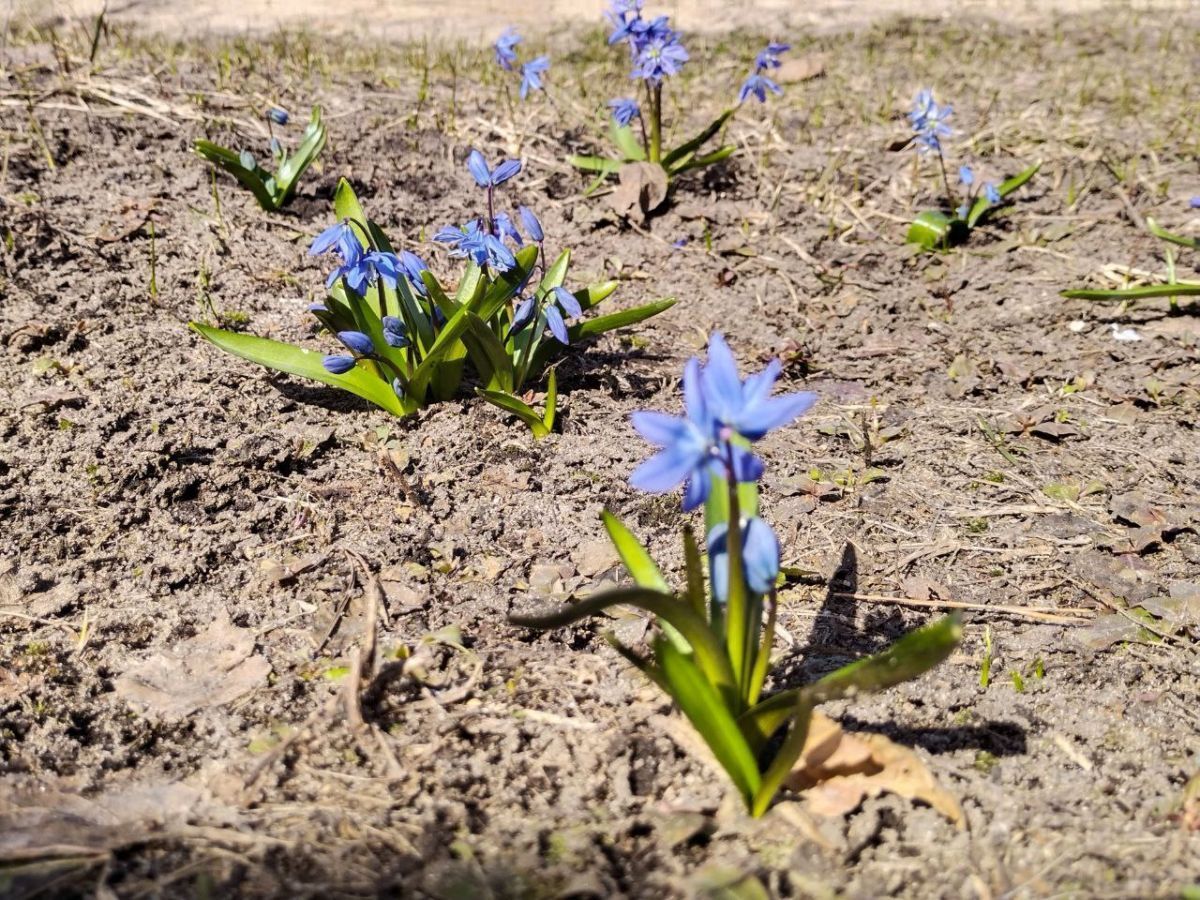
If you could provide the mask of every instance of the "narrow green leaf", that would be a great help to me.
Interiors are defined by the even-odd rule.
[[[775,795],[803,752],[809,729],[814,704],[811,698],[802,694],[796,701],[790,714],[792,721],[788,734],[761,779],[760,786],[750,805],[750,814],[756,818],[761,817],[766,811]]]
[[[1146,224],[1149,231],[1155,236],[1170,243],[1194,249],[1200,249],[1200,238],[1195,238],[1179,235],[1162,228],[1152,217],[1146,217]]]
[[[669,170],[672,165],[683,157],[695,152],[719,132],[736,111],[736,107],[726,110],[697,135],[677,147],[665,155],[662,160],[662,165]]]
[[[279,188],[278,201],[280,206],[287,203],[293,196],[301,177],[324,148],[327,138],[327,131],[322,119],[321,107],[313,107],[310,120],[301,144],[292,155],[286,158],[279,167],[276,176]]]
[[[360,230],[367,227],[367,218],[358,198],[350,184],[345,178],[340,178],[335,191],[334,204],[335,215],[339,221],[348,220],[359,226],[354,229],[364,249],[369,249],[370,245],[366,235]]]
[[[676,301],[673,297],[634,308],[583,320],[569,326],[568,331],[571,344],[575,344],[584,339],[641,322],[669,309]],[[547,365],[552,354],[562,347],[555,340],[543,344],[539,347],[529,368],[531,372],[538,372]]]
[[[521,286],[525,284],[538,259],[538,246],[530,245],[518,250],[515,254],[517,266],[511,270],[501,274],[486,287],[477,311],[480,318],[487,322],[492,322],[497,313],[516,293]]]
[[[574,292],[574,296],[580,304],[582,310],[586,312],[602,302],[614,293],[619,285],[619,281],[612,280],[593,284]]]
[[[732,670],[721,643],[705,621],[691,610],[690,606],[671,594],[640,587],[610,590],[591,595],[574,604],[536,615],[509,615],[509,621],[513,624],[543,630],[563,627],[618,605],[627,605],[642,609],[671,625],[687,642],[695,654],[697,662],[707,678],[720,692],[727,704],[737,704],[738,698]]]
[[[728,158],[734,154],[737,148],[731,145],[727,145],[709,154],[696,157],[686,157],[674,165],[668,172],[673,176],[695,169],[709,166]]]
[[[749,808],[759,791],[761,781],[756,761],[732,714],[725,704],[719,691],[705,676],[693,659],[682,653],[669,641],[659,638],[655,643],[655,656],[670,690],[670,694],[730,777]]]
[[[624,161],[600,157],[572,155],[568,157],[568,163],[575,167],[585,171],[598,172],[604,175],[615,173],[622,167]]]
[[[1003,199],[1029,181],[1040,168],[1040,161],[1003,182],[996,188]],[[966,222],[968,228],[974,227],[989,211],[994,209],[995,205],[989,203],[986,197],[981,195],[977,197],[968,214]]]
[[[477,388],[475,393],[486,401],[520,418],[531,430],[535,438],[539,440],[547,436],[549,432],[542,419],[533,409],[518,398],[510,394],[502,392]]]
[[[603,510],[602,521],[624,565],[639,586],[668,593],[670,588],[647,550],[630,529],[608,510]]]
[[[704,618],[708,613],[708,606],[705,591],[705,583],[702,559],[695,535],[690,526],[683,526],[683,543],[687,582],[687,596],[694,612]]]
[[[261,208],[268,211],[278,210],[275,195],[268,189],[265,178],[260,174],[258,169],[249,169],[242,165],[239,154],[205,140],[197,140],[194,145],[195,152],[208,161],[216,165],[231,175],[252,192]]]
[[[553,428],[556,414],[557,394],[557,382],[555,368],[550,368],[548,375],[547,391],[545,398],[545,408],[543,418],[543,423],[548,434]]]
[[[281,342],[248,334],[230,332],[193,322],[189,326],[207,340],[224,351],[275,370],[315,380],[350,392],[396,415],[401,416],[413,411],[415,406],[403,403],[392,389],[389,383],[378,378],[361,364],[344,375],[335,375],[327,371],[322,364],[323,354]]]
[[[512,394],[514,376],[512,362],[506,349],[488,325],[479,316],[467,311],[468,330],[462,337],[473,364],[484,383],[487,390]]]
[[[1200,283],[1188,282],[1179,282],[1172,284],[1147,285],[1122,289],[1095,289],[1065,290],[1060,292],[1064,298],[1103,301],[1122,301],[1175,296],[1191,296],[1200,295]]]
[[[632,129],[628,125],[623,127],[617,125],[615,120],[610,119],[610,134],[614,143],[627,160],[638,161],[644,161],[646,157],[644,149]]]

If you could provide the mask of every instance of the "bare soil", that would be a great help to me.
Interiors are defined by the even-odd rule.
[[[1128,309],[1061,299],[1059,289],[1094,282],[1109,264],[1162,272],[1164,247],[1141,228],[1141,216],[1196,235],[1186,198],[1200,193],[1200,107],[1194,62],[1200,27],[1196,12],[1165,19],[1122,13],[1017,26],[896,20],[854,33],[798,38],[796,54],[824,65],[769,107],[746,107],[729,130],[741,151],[725,165],[681,182],[670,210],[644,223],[619,222],[562,157],[601,146],[602,103],[625,83],[620,60],[592,33],[555,37],[552,92],[509,115],[484,50],[352,44],[293,35],[188,44],[111,35],[89,69],[85,47],[52,45],[44,32],[10,39],[0,83],[0,387],[0,895],[7,897],[753,897],[751,880],[775,897],[1175,897],[1200,879],[1200,813],[1184,786],[1200,770],[1195,623],[1158,619],[1106,646],[1093,627],[989,609],[968,611],[964,646],[940,669],[899,689],[827,708],[848,730],[881,732],[916,751],[967,813],[963,829],[922,804],[883,794],[843,817],[809,819],[789,796],[759,823],[744,818],[722,775],[691,753],[676,712],[601,639],[610,626],[633,640],[645,623],[627,617],[542,635],[507,626],[506,614],[562,601],[623,577],[603,539],[599,510],[613,508],[678,575],[678,498],[638,495],[625,480],[646,451],[627,422],[635,408],[676,409],[681,365],[718,328],[751,366],[781,354],[787,387],[821,392],[812,415],[765,442],[764,508],[799,576],[784,593],[775,688],[800,683],[872,651],[937,613],[887,597],[1049,609],[1085,620],[1200,583],[1199,319],[1157,300]],[[308,238],[329,223],[336,180],[347,176],[388,233],[414,240],[476,212],[465,154],[520,154],[527,168],[505,197],[538,208],[554,245],[574,247],[577,277],[621,279],[613,305],[677,296],[668,314],[568,355],[559,368],[562,431],[542,441],[470,396],[398,421],[347,396],[224,356],[189,333],[186,321],[215,313],[256,333],[325,347],[304,308],[322,295],[323,264],[305,255]],[[969,245],[946,255],[919,255],[902,243],[907,220],[939,198],[928,168],[916,181],[902,108],[927,83],[958,110],[950,155],[994,179],[1041,158],[1043,170]],[[269,102],[328,110],[334,139],[288,211],[270,216],[188,150],[200,135],[258,147],[267,139],[254,114]],[[671,114],[678,135],[698,129],[726,103],[758,38],[724,35],[692,44],[696,63],[678,85]],[[367,623],[372,574],[383,580],[378,676],[366,691],[360,728],[338,702]],[[1179,253],[1178,276],[1195,278],[1196,254]],[[450,278],[454,264],[425,245],[435,269]],[[980,684],[986,634],[993,647],[988,685]],[[1115,341],[1113,324],[1142,339]]]

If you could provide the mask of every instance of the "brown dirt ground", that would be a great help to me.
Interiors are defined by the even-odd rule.
[[[29,35],[11,41],[3,74],[0,263],[0,816],[0,894],[7,896],[737,897],[714,885],[753,877],[777,897],[1177,897],[1198,875],[1197,809],[1180,804],[1199,764],[1195,627],[1095,648],[1087,629],[987,611],[970,613],[963,648],[938,671],[894,691],[828,707],[847,729],[882,732],[915,749],[967,812],[963,830],[921,804],[886,794],[807,829],[793,798],[756,823],[741,816],[723,778],[688,751],[669,705],[604,644],[600,622],[540,636],[506,626],[505,616],[621,577],[603,545],[599,509],[614,508],[677,573],[678,498],[637,495],[625,480],[646,451],[627,424],[634,408],[676,408],[680,365],[718,327],[745,361],[785,356],[788,386],[822,393],[810,417],[766,442],[765,510],[784,540],[786,563],[811,572],[784,593],[777,687],[801,682],[877,648],[933,613],[845,595],[940,597],[987,604],[1068,608],[1084,618],[1200,580],[1197,319],[1150,302],[1130,310],[1061,300],[1057,292],[1116,264],[1161,271],[1163,248],[1132,221],[1145,214],[1192,234],[1185,198],[1200,193],[1196,20],[1108,16],[1026,29],[897,21],[858,33],[800,40],[797,54],[823,53],[824,76],[792,85],[782,102],[746,110],[730,131],[742,151],[727,165],[681,183],[674,209],[638,228],[615,221],[562,161],[565,148],[594,148],[602,103],[624,76],[594,34],[556,38],[553,92],[508,117],[483,53],[465,49],[332,45],[295,35],[195,46],[114,37],[102,46],[96,70]],[[400,422],[337,393],[222,356],[185,329],[206,303],[255,332],[323,346],[303,311],[320,293],[322,264],[305,256],[306,239],[327,223],[336,179],[349,177],[388,233],[415,237],[468,214],[473,195],[462,160],[469,146],[521,154],[528,168],[506,197],[541,209],[552,241],[574,247],[578,275],[620,277],[617,305],[673,294],[680,304],[627,337],[610,337],[564,359],[562,432],[540,442],[483,402],[464,397]],[[949,256],[916,255],[903,245],[904,222],[935,197],[895,142],[906,100],[925,83],[955,102],[961,134],[952,147],[993,177],[1040,157],[1045,167],[1010,209]],[[270,217],[188,152],[198,135],[265,142],[251,112],[269,101],[327,107],[335,139],[290,211]],[[331,703],[365,622],[361,560],[386,580],[380,650],[411,649],[420,665],[389,664],[364,701],[367,730],[352,730]],[[754,41],[725,36],[700,43],[671,115],[682,133],[719,109]],[[170,715],[142,705],[131,675],[158,658],[194,696]],[[979,684],[985,632],[994,643],[991,684]],[[1141,342],[1115,342],[1110,323],[1139,330]]]

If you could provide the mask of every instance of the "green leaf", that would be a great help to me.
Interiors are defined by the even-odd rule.
[[[322,364],[323,354],[281,342],[252,335],[226,331],[193,322],[189,326],[207,340],[224,351],[275,370],[312,379],[350,392],[398,416],[412,412],[416,407],[401,401],[389,384],[360,365],[343,375],[335,375],[327,371]]]
[[[500,310],[527,280],[537,261],[539,251],[537,245],[529,245],[517,251],[515,255],[517,265],[510,271],[502,273],[485,288],[482,301],[479,305],[478,314],[485,322],[491,322]]]
[[[544,426],[548,432],[552,431],[556,415],[557,393],[557,382],[555,369],[551,368],[548,374],[548,380],[543,419]]]
[[[282,162],[276,174],[278,185],[277,202],[281,206],[287,203],[292,197],[301,177],[325,147],[327,136],[327,131],[322,119],[321,107],[317,106],[312,109],[309,125],[306,129],[304,138],[296,151]]]
[[[610,119],[610,134],[614,143],[624,156],[626,160],[637,161],[644,161],[646,157],[644,149],[632,129],[627,125],[623,127],[617,125],[615,120]]]
[[[736,107],[726,110],[697,135],[674,149],[665,155],[662,160],[662,165],[669,171],[672,165],[684,157],[694,153],[717,134],[736,111]]]
[[[668,298],[645,305],[584,320],[569,326],[568,331],[571,344],[610,331],[639,323],[668,309],[677,301],[673,298]],[[549,361],[550,356],[562,346],[556,342],[548,342],[539,347],[529,370],[533,372],[540,371]]]
[[[919,676],[947,658],[960,643],[962,635],[961,619],[956,613],[907,634],[882,653],[854,662],[824,677],[813,685],[781,692],[761,702],[740,716],[739,721],[745,731],[765,740],[786,721],[803,693],[815,704],[881,690]]]
[[[606,175],[615,173],[623,166],[623,161],[601,157],[572,155],[568,157],[568,163],[575,167],[585,171],[596,172]]]
[[[952,218],[939,211],[929,210],[919,214],[911,225],[906,236],[906,242],[916,244],[927,250],[944,250],[965,240],[968,230],[965,222],[957,218]]]
[[[655,641],[655,655],[672,697],[706,743],[729,776],[748,806],[752,804],[761,784],[757,763],[734,718],[715,686],[707,679],[693,659],[680,651],[670,641],[660,638]]]
[[[1040,161],[1002,182],[997,188],[1002,200],[1029,181],[1040,168]],[[986,197],[981,195],[977,197],[968,214],[966,224],[968,228],[973,228],[995,205],[989,203]]]
[[[669,169],[669,175],[674,176],[695,169],[709,166],[728,158],[734,154],[737,148],[731,145],[727,145],[711,153],[697,157],[689,156],[682,159]]]
[[[670,588],[647,550],[630,529],[608,510],[603,510],[602,521],[624,565],[639,586],[668,593]]]
[[[365,235],[359,229],[367,227],[367,219],[359,200],[350,184],[345,178],[340,178],[335,191],[334,204],[335,215],[339,221],[348,220],[360,226],[354,229],[364,249],[368,249],[370,245]]]
[[[679,633],[692,649],[698,664],[708,681],[716,687],[728,705],[739,703],[733,673],[721,642],[701,616],[696,615],[688,604],[680,602],[674,595],[641,587],[610,590],[590,595],[577,603],[536,615],[509,615],[509,621],[516,625],[544,630],[562,627],[596,614],[616,605],[628,605],[642,609],[669,624]]]
[[[475,369],[484,382],[486,390],[511,394],[513,390],[514,374],[511,360],[506,349],[488,325],[478,316],[468,310],[467,314],[468,330],[463,336],[463,341],[466,346]]]
[[[1060,292],[1064,298],[1103,301],[1122,301],[1175,296],[1191,296],[1200,295],[1200,283],[1186,282],[1178,282],[1173,284],[1148,285],[1122,289],[1066,290]]]
[[[1194,249],[1200,249],[1200,238],[1193,238],[1180,235],[1170,232],[1158,225],[1156,221],[1150,217],[1146,217],[1146,224],[1149,231],[1155,236],[1170,243]]]
[[[574,292],[575,299],[580,303],[581,309],[585,312],[593,308],[613,294],[619,285],[619,281],[612,280],[593,284]]]
[[[542,418],[533,409],[518,398],[510,394],[499,391],[487,390],[478,387],[475,392],[486,401],[518,417],[529,426],[535,438],[540,440],[548,435],[549,431]]]
[[[693,609],[702,618],[708,614],[703,565],[698,545],[693,530],[686,524],[683,528],[683,542],[685,563],[687,579],[687,596]]]
[[[205,140],[197,140],[194,145],[195,152],[202,157],[230,174],[251,191],[262,209],[269,211],[278,210],[275,195],[267,188],[266,181],[257,169],[249,169],[242,165],[239,154]]]
[[[791,726],[787,735],[761,779],[760,786],[749,806],[751,814],[755,819],[765,813],[775,795],[803,752],[809,729],[814,703],[808,695],[801,694],[797,699],[790,714]]]

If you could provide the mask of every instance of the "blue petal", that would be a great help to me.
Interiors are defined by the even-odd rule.
[[[550,304],[545,307],[545,315],[547,323],[554,337],[562,344],[569,344],[569,334],[559,309],[554,305]]]
[[[761,373],[747,377],[742,390],[742,399],[744,404],[749,407],[762,402],[768,398],[782,369],[782,363],[777,359],[773,359]]]
[[[745,409],[733,424],[736,430],[749,440],[758,440],[768,432],[787,424],[809,410],[818,399],[818,395],[811,392],[798,392],[767,399]]]
[[[740,483],[755,482],[760,478],[764,470],[764,465],[760,459],[748,450],[737,445],[732,445],[732,464],[734,479]]]
[[[661,447],[669,446],[677,442],[687,430],[688,426],[687,421],[682,418],[655,411],[637,411],[631,414],[631,423],[642,438],[654,445]]]
[[[725,605],[728,601],[728,527],[726,523],[721,523],[713,527],[705,539],[708,551],[712,592],[721,605]]]
[[[341,375],[349,371],[355,367],[355,360],[353,357],[341,355],[325,355],[322,360],[323,367],[332,374]]]
[[[702,466],[694,471],[685,484],[682,507],[684,511],[690,511],[698,507],[706,501],[711,491],[712,481],[708,467]]]
[[[521,171],[522,165],[519,160],[506,160],[498,165],[492,174],[491,181],[493,185],[498,186],[516,175]]]
[[[780,549],[778,539],[769,525],[760,518],[755,517],[749,519],[743,526],[743,566],[747,585],[755,594],[766,594],[774,589],[780,568]]]
[[[688,418],[703,430],[709,430],[710,421],[703,392],[701,364],[697,358],[691,357],[685,365],[682,382],[685,402],[685,410]]]
[[[536,243],[540,243],[544,241],[544,232],[540,221],[533,211],[526,206],[519,206],[518,213],[527,232],[532,240]]]
[[[472,149],[467,159],[467,165],[468,169],[477,183],[481,187],[489,187],[492,183],[491,176],[485,158],[478,150]]]
[[[512,324],[509,331],[509,336],[519,332],[527,326],[533,318],[536,310],[536,304],[534,298],[530,297],[522,301],[517,307]]]
[[[556,300],[568,317],[573,318],[578,318],[582,316],[583,312],[578,299],[570,291],[560,286],[554,287],[554,293]]]
[[[338,332],[337,337],[343,344],[353,351],[361,355],[366,356],[374,354],[375,350],[373,343],[370,337],[363,332],[350,330]]]
[[[309,249],[309,255],[319,255],[324,253],[341,240],[343,231],[345,227],[343,223],[338,222],[322,231],[320,234],[315,237]]]
[[[675,447],[664,450],[642,463],[630,476],[630,484],[637,489],[655,493],[669,491],[694,474],[697,461],[694,455]]]
[[[722,422],[729,423],[742,405],[742,386],[737,370],[737,365],[732,353],[720,333],[713,333],[709,343],[708,361],[702,372],[702,383],[705,399],[715,417]]]

